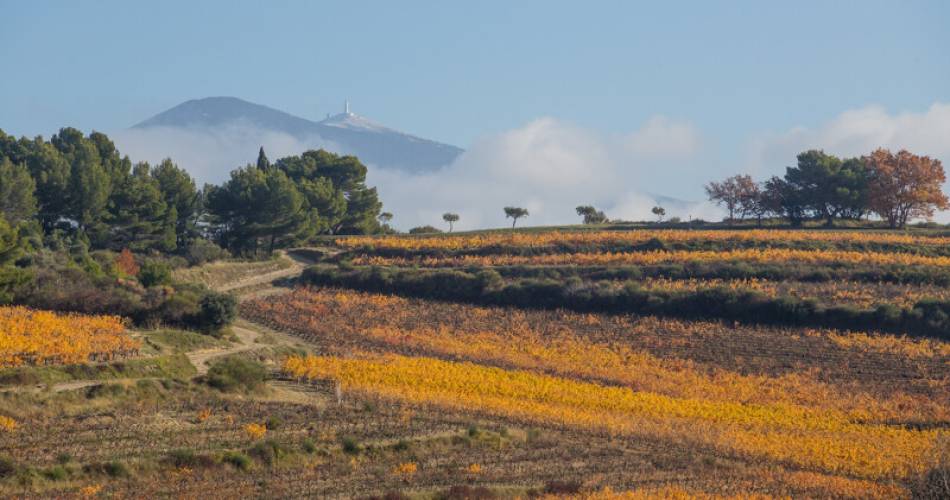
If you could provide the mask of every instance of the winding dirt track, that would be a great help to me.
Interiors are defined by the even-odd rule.
[[[265,332],[280,343],[302,344],[298,339],[275,332],[250,322],[241,320],[230,328],[238,338],[239,343],[224,347],[216,347],[189,352],[185,354],[197,371],[197,375],[205,375],[209,369],[210,362],[216,358],[253,350],[261,346],[257,341]],[[226,283],[213,289],[220,292],[230,292],[236,295],[239,301],[280,292],[285,290],[273,285],[276,281],[294,278],[300,275],[311,262],[295,254],[282,252],[282,258],[288,258],[292,263],[289,267],[239,280]],[[65,392],[110,383],[119,383],[142,380],[142,378],[118,378],[106,380],[97,379],[91,380],[77,380],[53,384],[47,388],[53,392]],[[46,385],[42,384],[37,386],[25,387],[18,387],[0,392],[40,392],[47,389]],[[301,399],[299,395],[287,394],[285,399]],[[282,388],[281,393],[286,392],[291,388]]]
[[[272,285],[275,281],[298,277],[311,262],[291,253],[282,252],[281,258],[288,258],[292,264],[286,268],[232,282],[216,287],[216,291],[234,293],[240,301],[259,296],[280,292],[282,290]],[[239,339],[240,344],[229,347],[217,347],[190,352],[186,354],[200,376],[206,374],[209,368],[209,362],[215,358],[252,350],[257,347],[256,342],[263,332],[260,326],[242,320],[239,324],[232,325],[231,329]]]

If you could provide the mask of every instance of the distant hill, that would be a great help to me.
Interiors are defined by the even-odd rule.
[[[201,130],[208,131],[233,125],[248,125],[263,132],[285,133],[301,141],[334,145],[327,147],[337,153],[355,155],[365,162],[382,168],[395,169],[415,173],[433,171],[451,163],[464,151],[457,147],[421,138],[389,128],[346,110],[342,113],[317,122],[298,117],[279,110],[233,97],[209,97],[185,102],[134,125],[132,129],[146,129],[160,127],[185,130]]]

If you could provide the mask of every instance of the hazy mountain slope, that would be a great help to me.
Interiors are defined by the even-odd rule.
[[[338,153],[357,155],[363,162],[383,168],[396,169],[415,173],[435,170],[451,163],[463,150],[457,147],[413,136],[384,126],[350,112],[345,112],[318,122],[308,120],[271,108],[232,97],[209,97],[185,102],[135,125],[133,129],[145,130],[158,127],[201,132],[225,128],[236,125],[260,131],[262,136],[267,133],[280,133],[287,134],[305,143],[332,144],[329,148]]]

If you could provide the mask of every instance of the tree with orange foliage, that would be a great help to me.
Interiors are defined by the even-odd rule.
[[[123,275],[127,277],[133,277],[138,275],[140,269],[134,258],[133,254],[128,248],[124,248],[116,258],[115,263],[117,270]]]
[[[910,219],[921,217],[931,218],[936,209],[950,209],[950,201],[941,188],[946,179],[944,170],[939,160],[913,154],[906,150],[901,150],[895,154],[886,149],[880,148],[864,158],[869,170],[869,203],[871,210],[887,221],[892,228],[903,228]]]
[[[724,205],[729,214],[728,221],[731,225],[738,215],[740,220],[753,213],[750,209],[753,199],[759,196],[759,188],[749,175],[736,175],[721,182],[710,182],[705,188],[709,200],[720,206]]]

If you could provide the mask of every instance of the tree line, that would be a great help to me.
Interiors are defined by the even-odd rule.
[[[35,245],[51,244],[55,240],[81,243],[92,249],[150,251],[181,254],[208,246],[208,240],[238,255],[266,254],[279,247],[303,242],[319,234],[365,234],[382,230],[377,218],[382,206],[375,189],[365,186],[366,167],[355,157],[337,155],[324,151],[309,151],[270,162],[261,148],[257,162],[235,170],[224,184],[197,187],[193,178],[169,158],[154,166],[146,162],[135,163],[121,154],[107,135],[95,131],[87,136],[75,128],[64,128],[47,140],[42,137],[17,139],[0,131],[0,254],[11,250],[17,241],[31,241]]]
[[[748,175],[736,175],[719,182],[711,182],[705,188],[709,200],[727,209],[729,222],[753,218],[760,222],[766,217],[783,217],[793,226],[800,226],[807,220],[822,220],[829,228],[838,219],[858,220],[875,214],[894,228],[902,228],[913,218],[931,218],[936,210],[950,208],[948,198],[941,190],[946,177],[940,160],[902,150],[894,153],[886,149],[879,149],[865,156],[842,159],[819,150],[810,150],[798,154],[796,166],[787,167],[784,177],[774,176],[759,184]]]

